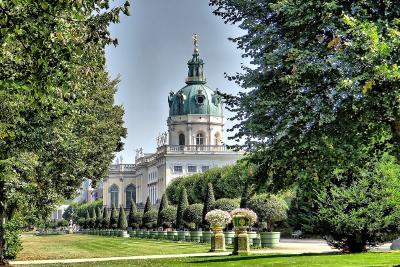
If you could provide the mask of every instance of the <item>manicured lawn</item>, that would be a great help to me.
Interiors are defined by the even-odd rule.
[[[168,259],[146,260],[122,261],[116,261],[76,264],[67,264],[39,265],[43,267],[104,267],[129,266],[146,267],[150,266],[155,267],[177,267],[188,266],[205,267],[203,266],[212,267],[216,266],[225,267],[241,267],[250,266],[254,267],[265,266],[272,266],[276,267],[285,266],[305,267],[316,266],[332,267],[361,266],[395,266],[400,263],[400,252],[372,252],[368,253],[345,255],[337,254],[311,255],[302,255],[298,256],[292,255],[265,255],[242,257],[235,256],[215,257],[187,258]]]
[[[54,259],[79,258],[111,257],[120,256],[152,255],[161,254],[174,254],[197,253],[203,253],[209,251],[210,245],[187,243],[181,243],[170,241],[164,241],[140,239],[113,237],[106,237],[90,235],[70,235],[48,236],[44,236],[22,235],[23,249],[18,255],[16,260]]]

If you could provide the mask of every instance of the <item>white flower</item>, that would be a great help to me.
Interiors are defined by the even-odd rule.
[[[227,224],[231,222],[231,217],[229,213],[225,211],[217,209],[211,211],[206,214],[205,218],[211,225],[215,225],[220,224],[218,225],[223,225]]]
[[[257,221],[257,216],[255,212],[249,209],[239,208],[237,209],[233,209],[235,210],[231,211],[231,216],[234,217],[237,215],[240,215],[245,217],[251,221],[253,223]]]

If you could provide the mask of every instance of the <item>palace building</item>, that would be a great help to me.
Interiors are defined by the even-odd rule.
[[[197,45],[197,35],[194,35],[194,53],[188,63],[188,75],[185,86],[175,93],[171,91],[168,97],[169,111],[169,116],[167,120],[168,132],[161,135],[157,138],[157,148],[155,153],[143,153],[142,149],[137,150],[135,164],[114,164],[110,166],[109,174],[103,183],[103,205],[109,207],[116,207],[123,206],[129,209],[131,199],[135,200],[139,207],[143,206],[149,196],[153,205],[158,204],[170,181],[178,177],[206,171],[210,168],[234,164],[244,153],[230,150],[223,144],[224,122],[222,99],[217,93],[207,86],[203,68],[205,64],[200,57]]]

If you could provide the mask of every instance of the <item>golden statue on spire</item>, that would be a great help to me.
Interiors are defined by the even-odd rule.
[[[198,45],[198,34],[194,33],[192,37],[193,39],[194,48],[194,52],[197,53],[199,52]]]

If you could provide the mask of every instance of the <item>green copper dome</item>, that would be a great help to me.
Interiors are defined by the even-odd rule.
[[[192,59],[188,61],[188,76],[186,80],[187,85],[178,91],[177,93],[171,92],[168,98],[169,106],[169,116],[195,114],[200,114],[222,116],[222,104],[221,97],[206,85],[206,81],[203,70],[204,61],[200,59],[198,50],[196,47]]]

